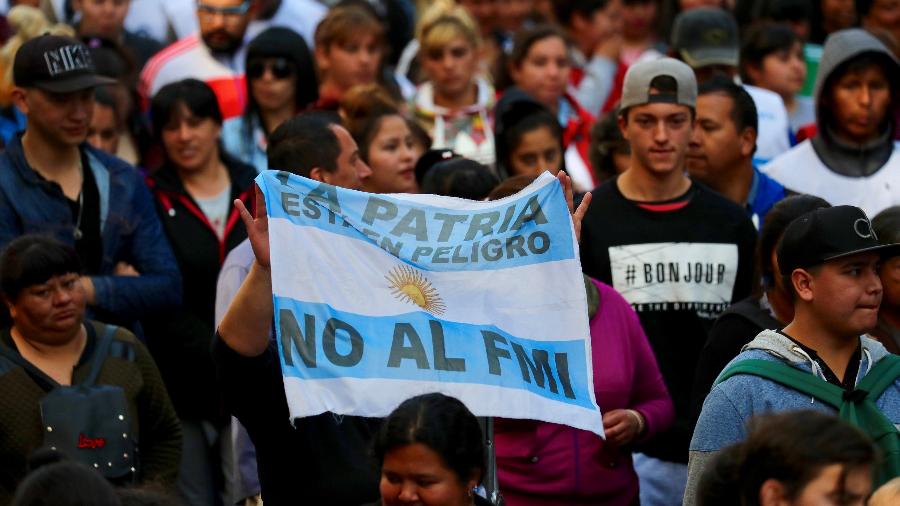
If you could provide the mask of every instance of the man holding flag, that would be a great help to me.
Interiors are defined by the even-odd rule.
[[[257,258],[221,325],[214,346],[214,354],[229,409],[246,428],[256,448],[260,483],[267,504],[295,504],[299,501],[312,504],[356,505],[375,500],[378,495],[378,476],[370,463],[369,446],[379,424],[379,419],[358,417],[340,417],[326,413],[291,424],[277,352],[269,337],[273,314],[266,213],[262,196],[257,194],[259,220],[252,219],[244,208],[240,207],[245,223],[253,227],[251,238]],[[320,181],[350,188],[360,188],[360,179],[372,172],[359,157],[356,144],[336,116],[325,113],[307,113],[289,120],[272,134],[268,147],[269,167],[276,167]]]
[[[279,131],[270,142],[270,166],[311,177],[303,180],[283,172],[265,174],[259,178],[256,219],[238,203],[257,259],[219,327],[216,352],[232,408],[256,443],[264,501],[274,504],[291,503],[300,498],[331,504],[357,504],[376,498],[377,480],[365,459],[374,420],[349,415],[383,416],[403,399],[429,389],[457,395],[482,416],[572,416],[581,427],[603,432],[590,385],[586,322],[548,312],[551,326],[572,330],[555,340],[537,341],[527,334],[508,332],[508,315],[532,322],[543,316],[538,305],[500,307],[484,295],[491,288],[457,282],[457,294],[447,287],[459,279],[493,280],[514,274],[519,285],[540,287],[550,277],[580,277],[575,239],[590,198],[585,199],[569,224],[572,207],[570,180],[563,174],[559,184],[547,176],[522,197],[497,205],[422,196],[375,196],[341,189],[352,185],[353,177],[335,182],[336,170],[350,176],[357,149],[343,128],[334,123],[319,126],[331,132],[339,147],[331,161],[324,159],[329,143],[320,139],[313,143],[320,159],[316,165],[295,166],[312,152],[301,140],[316,129],[292,128],[295,136],[284,143],[297,151],[277,161]],[[507,395],[524,401],[518,412],[504,412],[500,400]],[[585,320],[584,294],[580,303],[556,304]],[[477,322],[467,318],[472,311],[491,315]],[[475,332],[471,343],[459,343],[466,330]],[[279,338],[269,340],[273,315]],[[294,235],[302,237],[299,247],[291,248]],[[392,263],[392,269],[376,269],[378,263]],[[460,310],[457,300],[475,300]],[[387,236],[392,232],[404,237],[404,242]],[[284,125],[308,120],[302,115]],[[378,309],[399,309],[384,316]],[[338,184],[318,184],[327,178]],[[390,320],[393,330],[382,328]]]

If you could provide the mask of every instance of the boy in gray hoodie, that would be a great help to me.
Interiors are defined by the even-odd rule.
[[[813,409],[834,412],[835,408],[820,399],[785,384],[796,369],[821,380],[816,386],[838,388],[844,400],[858,398],[861,404],[867,396],[858,386],[875,367],[889,354],[881,344],[861,335],[875,326],[883,291],[877,265],[884,258],[900,254],[900,244],[880,245],[863,210],[850,206],[837,206],[815,210],[795,220],[786,230],[777,251],[778,266],[795,298],[795,313],[793,321],[781,331],[767,330],[759,334],[729,365],[706,399],[691,441],[688,482],[684,505],[695,505],[696,486],[706,466],[721,449],[746,437],[746,423],[753,416],[762,412]],[[879,412],[896,429],[900,424],[900,379],[895,377],[882,392],[871,399]],[[791,366],[778,377],[768,378],[752,373],[727,374],[734,363],[753,360]]]
[[[814,88],[817,133],[763,166],[761,170],[790,190],[817,196],[834,205],[856,205],[872,216],[889,207],[900,204],[900,145],[895,140],[897,112],[900,100],[897,94],[900,87],[900,65],[893,54],[873,35],[861,29],[846,29],[831,34],[826,41]]]

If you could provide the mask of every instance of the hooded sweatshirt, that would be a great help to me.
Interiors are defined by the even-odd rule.
[[[751,417],[761,413],[803,409],[816,409],[836,414],[836,410],[826,403],[790,388],[761,377],[752,375],[738,375],[727,379],[713,387],[705,401],[691,441],[688,483],[684,501],[685,506],[695,504],[697,484],[706,466],[721,449],[746,438],[746,426]],[[775,331],[765,330],[743,348],[742,352],[729,365],[742,360],[755,359],[783,362],[826,380],[820,365],[808,354],[789,338]],[[860,360],[855,385],[859,383],[878,362],[889,354],[879,342],[866,337],[860,337]],[[893,385],[889,386],[876,401],[876,405],[891,422],[900,428],[900,380],[896,380]]]
[[[834,126],[824,119],[830,117],[824,110],[823,95],[828,93],[845,64],[865,53],[882,54],[894,71],[888,77],[892,86],[896,88],[900,67],[891,52],[878,39],[861,29],[849,29],[833,33],[826,42],[814,89],[817,117],[817,134],[762,167],[763,171],[791,190],[818,196],[827,200],[833,205],[856,205],[871,216],[886,208],[900,203],[900,144],[893,141],[893,112],[888,113],[884,130],[874,139],[860,145],[836,137]],[[895,110],[900,104],[892,104]]]

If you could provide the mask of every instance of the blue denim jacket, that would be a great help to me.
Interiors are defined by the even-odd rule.
[[[182,297],[181,276],[170,246],[163,232],[150,194],[139,172],[127,163],[84,144],[79,148],[85,151],[99,191],[103,253],[100,275],[92,277],[95,288],[96,306],[124,320],[136,320],[159,310],[180,304]],[[0,249],[19,236],[29,233],[49,234],[70,245],[74,245],[74,222],[69,205],[59,185],[44,180],[27,164],[21,142],[21,134],[12,138],[4,153],[0,154]],[[121,261],[131,264],[142,275],[134,277],[113,275],[115,264]]]

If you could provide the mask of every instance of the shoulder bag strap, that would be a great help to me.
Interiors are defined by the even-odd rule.
[[[79,385],[91,386],[96,382],[106,358],[109,354],[110,346],[113,340],[113,336],[118,329],[116,325],[105,325],[105,329],[102,334],[98,333],[98,338],[92,359],[91,369],[86,379]]]

